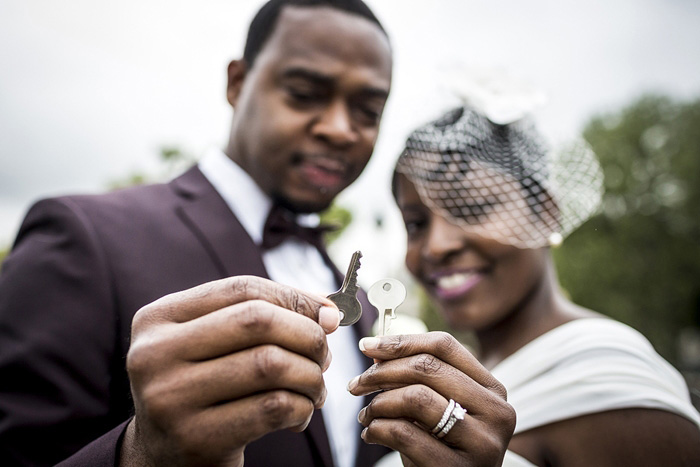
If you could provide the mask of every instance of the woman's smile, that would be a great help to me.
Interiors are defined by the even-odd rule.
[[[453,271],[449,272],[447,271],[434,274],[429,281],[432,285],[436,295],[439,299],[446,300],[451,300],[461,298],[467,294],[483,280],[486,272],[482,269],[466,269],[468,270]]]

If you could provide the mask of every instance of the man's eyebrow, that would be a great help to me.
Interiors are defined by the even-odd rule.
[[[291,79],[298,78],[307,80],[319,85],[324,85],[329,86],[333,85],[334,78],[330,76],[311,69],[300,67],[291,67],[283,71],[281,75],[282,79]],[[367,86],[362,88],[361,93],[366,95],[369,97],[387,99],[389,94],[387,90],[379,87]]]
[[[333,79],[329,76],[311,69],[298,67],[294,67],[285,69],[281,75],[282,79],[288,79],[299,78],[307,80],[314,82],[318,84],[325,84],[329,85],[332,84]]]
[[[389,97],[389,93],[387,90],[379,88],[373,87],[365,87],[362,92],[368,97],[373,98],[377,98],[385,100]]]

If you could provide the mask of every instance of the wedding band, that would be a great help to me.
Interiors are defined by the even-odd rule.
[[[456,402],[451,398],[440,420],[430,433],[435,434],[440,432],[446,424],[455,407]]]
[[[465,418],[467,412],[459,403],[455,403],[455,405],[451,413],[447,422],[437,435],[438,438],[442,438],[447,435],[456,423],[456,422]]]

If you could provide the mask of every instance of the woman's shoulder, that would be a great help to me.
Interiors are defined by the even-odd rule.
[[[652,345],[644,335],[629,325],[601,315],[600,317],[589,317],[570,321],[552,330],[550,336],[541,336],[546,338],[563,342],[570,342],[572,346],[579,346],[583,349],[609,348],[635,348],[648,352],[656,353]]]
[[[657,353],[644,335],[624,324],[607,318],[594,318],[570,321],[539,337],[506,359],[493,370],[494,376],[506,386],[510,402],[518,413],[517,432],[530,428],[582,415],[624,408],[648,408],[665,410],[681,414],[700,426],[700,418],[690,402],[687,386],[681,374]]]
[[[600,336],[624,337],[630,339],[643,342],[648,345],[648,340],[638,331],[632,327],[626,324],[616,320],[594,312],[590,312],[588,316],[572,320],[565,323],[552,330],[556,333],[563,334],[576,334],[580,335],[593,334]]]
[[[573,320],[559,326],[532,341],[499,364],[493,371],[497,378],[505,372],[509,375],[505,379],[516,385],[546,380],[567,381],[568,384],[591,384],[604,382],[611,383],[625,380],[643,384],[644,380],[665,381],[664,385],[678,394],[687,394],[687,388],[681,375],[676,369],[654,350],[653,346],[640,332],[625,324],[608,318],[586,318]],[[514,381],[512,375],[519,375]]]
[[[640,332],[625,324],[609,318],[592,315],[588,317],[571,320],[552,329],[531,341],[507,358],[494,368],[494,373],[500,373],[505,367],[509,370],[522,365],[523,359],[541,368],[556,365],[571,359],[592,358],[599,359],[603,353],[612,355],[617,354],[631,358],[644,356],[651,359],[661,358],[655,351],[650,343]]]

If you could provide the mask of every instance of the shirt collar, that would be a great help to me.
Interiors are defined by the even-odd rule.
[[[263,228],[273,201],[267,196],[246,171],[229,158],[224,152],[217,148],[208,149],[198,164],[199,169],[223,199],[248,233],[254,242],[259,245],[262,240]],[[305,226],[316,226],[320,222],[317,214],[297,215],[297,222]]]

